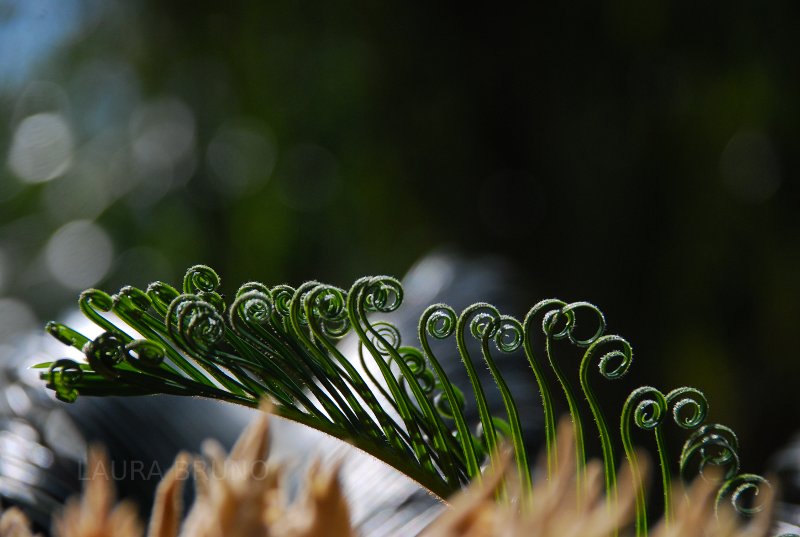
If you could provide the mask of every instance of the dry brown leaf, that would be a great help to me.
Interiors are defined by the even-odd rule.
[[[174,464],[162,480],[157,489],[148,530],[148,537],[177,537],[182,514],[182,499],[183,485],[188,474],[189,465],[191,458],[188,454],[179,453]]]
[[[30,522],[22,511],[13,507],[2,512],[0,516],[0,537],[34,537],[31,528]]]
[[[559,426],[557,442],[557,464],[553,477],[549,480],[535,484],[532,495],[519,508],[497,500],[495,492],[501,487],[501,479],[514,472],[507,460],[500,464],[499,469],[480,482],[475,482],[455,497],[449,510],[439,517],[421,536],[429,537],[606,537],[618,531],[621,536],[631,525],[634,516],[636,492],[643,485],[635,481],[627,464],[621,468],[617,501],[612,506],[606,501],[601,465],[595,460],[587,466],[583,487],[579,488],[575,460],[573,428],[569,422],[563,420]],[[744,524],[727,508],[722,508],[718,519],[714,512],[714,485],[698,479],[689,492],[689,499],[679,505],[672,523],[668,526],[662,522],[650,535],[654,537],[765,537],[769,528],[770,510],[766,508],[750,525]],[[638,454],[642,476],[646,477],[649,466],[646,455]],[[771,497],[766,503],[771,504]]]
[[[204,460],[181,453],[159,486],[147,537],[354,537],[349,508],[339,482],[339,463],[324,469],[319,461],[310,464],[306,485],[298,501],[289,504],[280,469],[268,464],[269,427],[264,413],[246,428],[228,456],[215,441],[203,444]],[[535,484],[531,495],[516,502],[498,501],[498,496],[518,491],[510,450],[500,451],[495,467],[453,498],[451,506],[423,533],[423,537],[604,537],[630,528],[634,515],[636,493],[643,484],[635,480],[628,464],[621,465],[617,502],[606,502],[601,463],[589,462],[581,482],[576,471],[573,429],[569,422],[561,421],[557,439],[557,463],[553,477]],[[56,537],[140,537],[143,531],[132,505],[125,502],[115,505],[115,493],[108,460],[103,451],[93,447],[88,454],[88,479],[82,499],[72,499],[55,521]],[[769,489],[765,509],[748,525],[743,525],[728,506],[722,506],[718,518],[714,513],[715,492],[719,485],[699,478],[685,493],[679,490],[671,524],[662,522],[651,531],[652,537],[765,537],[770,526],[772,497]],[[28,521],[20,511],[12,508],[0,516],[0,537],[33,537]],[[179,528],[182,509],[181,495],[190,464],[194,470],[197,495],[183,526]],[[642,476],[647,477],[649,465],[645,455],[639,455]]]
[[[350,515],[348,506],[341,489],[338,476],[340,468],[339,464],[334,464],[332,468],[322,469],[318,460],[309,467],[305,496],[302,500],[297,502],[289,509],[285,518],[288,523],[279,531],[274,534],[281,537],[354,537],[354,532],[350,522]]]
[[[115,506],[115,492],[111,477],[112,473],[110,464],[104,451],[96,446],[89,449],[87,466],[88,480],[81,500],[73,498],[68,501],[62,514],[54,519],[56,537],[140,537],[142,533],[142,526],[138,518],[134,504],[122,502]]]

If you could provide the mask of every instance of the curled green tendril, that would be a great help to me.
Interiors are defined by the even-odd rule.
[[[269,322],[273,312],[273,306],[268,293],[255,289],[237,295],[236,299],[231,306],[229,314],[229,320],[233,329],[238,332],[242,330],[239,320],[243,321],[248,324],[265,325]]]
[[[547,328],[550,311],[559,310],[567,303],[554,299],[548,299],[539,302],[528,312],[523,323],[523,341],[526,357],[533,372],[541,397],[544,416],[545,442],[548,478],[553,477],[557,462],[557,450],[555,434],[556,427],[553,400],[548,383],[545,377],[544,368],[537,357],[534,348],[534,327],[537,323],[537,320],[541,321],[542,332],[547,336],[549,332]],[[549,358],[550,348],[549,340],[545,350]],[[545,317],[540,320],[540,316]]]
[[[521,346],[523,339],[523,327],[517,320],[509,316],[503,315],[496,318],[492,318],[480,334],[481,346],[483,357],[496,383],[502,397],[508,418],[508,422],[502,423],[499,429],[497,417],[493,419],[492,424],[496,430],[505,429],[504,435],[511,440],[514,446],[518,475],[522,488],[522,494],[528,496],[531,491],[531,481],[521,423],[518,409],[511,392],[501,372],[492,356],[489,346],[489,341],[493,338],[496,348],[500,351],[506,353],[514,352]],[[495,446],[487,445],[488,449],[493,450]]]
[[[631,436],[631,423],[644,430],[654,430],[658,436],[663,421],[668,412],[668,406],[665,396],[656,388],[645,386],[633,390],[624,403],[621,415],[621,434],[624,451],[631,468],[634,482],[642,482],[642,476],[638,461],[638,457],[633,447]],[[648,532],[646,500],[643,489],[639,488],[636,494],[636,520],[635,524],[637,537],[646,536]],[[659,446],[659,457],[663,472],[665,464],[663,446]]]
[[[339,422],[353,435],[358,435],[358,407],[352,408],[345,401],[350,398],[350,390],[345,386],[345,381],[337,372],[337,368],[333,359],[320,348],[314,340],[313,330],[309,326],[309,318],[313,319],[313,313],[305,302],[306,295],[320,285],[312,281],[299,286],[295,291],[288,305],[288,325],[297,341],[304,347],[305,353],[302,348],[298,354],[307,370],[311,373],[312,378],[318,379],[321,385],[322,391],[315,392],[333,421]]]
[[[483,432],[484,444],[489,454],[495,454],[497,447],[497,434],[486,398],[485,393],[466,343],[466,332],[469,331],[474,337],[481,338],[485,332],[490,338],[494,329],[492,319],[500,319],[500,313],[494,306],[484,303],[479,303],[466,308],[458,318],[455,331],[458,350],[470,381],[476,403]]]
[[[601,336],[605,333],[606,323],[605,318],[601,311],[593,304],[586,302],[574,302],[565,306],[560,310],[560,314],[565,316],[568,320],[566,327],[566,335],[573,344],[580,347],[587,347],[593,343]],[[577,312],[583,310],[588,310],[596,318],[597,326],[593,334],[587,338],[582,339],[576,336],[576,332],[578,324]]]
[[[158,291],[146,292],[131,286],[124,287],[116,294],[112,296],[112,312],[118,316],[120,320],[131,327],[147,341],[151,342],[163,349],[171,363],[162,360],[160,364],[163,371],[169,374],[177,374],[178,369],[194,380],[202,383],[206,376],[200,372],[169,344],[163,317],[160,313],[161,309],[158,303],[165,294],[170,295],[172,290],[175,297],[179,296],[175,290],[165,286],[153,284],[151,288],[163,290],[164,294]],[[168,305],[162,309],[166,313]]]
[[[124,351],[125,347],[125,343],[122,337],[116,332],[105,332],[91,341],[86,343],[83,350],[92,369],[108,379],[113,380],[117,379],[119,376],[115,368],[124,360],[125,356]]]
[[[219,276],[212,268],[205,265],[196,265],[189,268],[185,274],[183,281],[183,289],[185,294],[197,294],[202,292],[209,293],[215,292],[219,288],[221,281]]]
[[[417,349],[413,347],[404,347],[400,349],[402,359],[408,368],[409,372],[413,375],[426,397],[431,398],[436,385],[436,380],[434,374],[428,367],[423,354]]]
[[[350,329],[350,322],[347,315],[346,302],[346,294],[344,290],[332,286],[318,285],[304,297],[306,317],[315,321],[317,330],[327,338],[338,339],[347,334]]]
[[[481,457],[476,451],[476,444],[470,431],[464,414],[465,402],[463,392],[449,381],[443,368],[431,348],[428,335],[440,340],[450,337],[455,333],[458,323],[455,311],[445,304],[435,304],[428,307],[422,314],[418,327],[418,336],[425,355],[428,359],[437,379],[437,385],[442,391],[434,397],[434,407],[441,417],[448,419],[452,419],[456,426],[453,436],[457,440],[462,452],[467,474],[470,478],[480,479],[480,461]]]
[[[209,303],[199,299],[196,295],[182,295],[172,302],[166,314],[166,324],[167,330],[171,337],[180,342],[185,349],[203,353],[210,351],[222,338],[224,334],[224,320],[215,307]]]
[[[696,429],[704,422],[708,412],[708,403],[706,397],[700,390],[690,387],[681,387],[673,390],[666,395],[666,399],[668,404],[672,405],[672,410],[675,423],[685,429]],[[690,412],[687,416],[686,411]]]
[[[400,332],[394,325],[387,322],[376,322],[371,325],[372,329],[367,335],[369,341],[374,347],[380,355],[388,359],[393,359],[392,350],[396,350],[400,347],[402,342]]]
[[[406,356],[420,354],[416,349],[400,348],[400,335],[394,327],[385,323],[370,324],[360,313],[367,310],[384,313],[388,313],[395,310],[400,306],[403,296],[402,287],[396,279],[387,277],[371,278],[365,286],[359,289],[358,315],[351,317],[353,325],[367,329],[367,337],[362,340],[375,359],[393,395],[400,393],[400,400],[395,396],[397,404],[395,408],[402,417],[410,438],[412,446],[419,457],[418,445],[421,439],[432,438],[432,446],[433,464],[441,470],[448,481],[454,483],[459,481],[459,474],[457,456],[449,446],[449,433],[440,416],[429,397],[430,391],[419,382],[427,384],[434,379],[425,373],[424,361],[416,362],[419,366],[416,371],[412,368],[414,361],[409,363]],[[392,374],[386,365],[389,361],[398,365],[403,385],[399,387],[393,378],[390,382],[386,377],[387,372]],[[406,417],[409,413],[419,419],[409,421]],[[427,466],[429,461],[422,459],[422,464]]]
[[[144,314],[151,307],[152,302],[149,296],[143,291],[131,286],[124,286],[117,294],[112,297],[112,310],[117,314],[121,309],[134,318],[141,318]]]
[[[354,330],[378,367],[402,421],[410,440],[411,447],[418,461],[427,469],[432,469],[434,464],[430,459],[432,452],[426,445],[420,422],[415,419],[414,404],[405,389],[401,387],[391,369],[385,355],[389,355],[398,366],[426,416],[434,421],[430,424],[436,429],[437,445],[441,444],[442,423],[397,351],[369,321],[366,315],[368,311],[386,313],[393,311],[399,306],[403,296],[401,284],[396,279],[388,277],[375,277],[373,278],[361,278],[354,283],[347,296],[347,310]],[[452,461],[444,460],[442,466],[452,467]],[[452,453],[442,453],[446,457],[452,458]]]
[[[252,291],[256,291],[264,294],[270,297],[271,293],[269,287],[260,282],[255,281],[251,281],[245,283],[241,285],[237,291],[235,296],[237,298],[244,294]]]
[[[47,375],[47,387],[54,390],[57,398],[65,402],[74,402],[77,398],[79,393],[76,387],[83,377],[83,373],[79,364],[73,360],[67,359],[59,359],[52,364],[49,369]]]
[[[363,306],[366,312],[372,312],[389,313],[396,310],[402,302],[403,296],[403,291],[402,286],[397,279],[383,276],[381,277],[370,278],[368,283],[364,290],[363,297]]]
[[[134,367],[145,371],[158,370],[166,357],[166,352],[163,346],[156,342],[144,339],[140,339],[132,341],[125,345],[124,350],[125,360]]]
[[[105,331],[118,333],[121,338],[125,340],[133,339],[122,331],[102,314],[111,312],[113,305],[113,301],[112,296],[98,289],[89,289],[81,293],[79,300],[79,307],[82,313],[94,323]]]
[[[174,298],[165,315],[166,331],[171,340],[175,341],[181,350],[190,355],[205,372],[226,390],[238,396],[255,396],[258,390],[243,373],[231,375],[232,364],[224,364],[227,372],[220,367],[223,363],[214,352],[226,334],[226,328],[223,317],[212,304],[202,300],[196,295],[183,295]],[[277,395],[283,396],[283,392]]]
[[[347,308],[347,294],[344,290],[328,285],[309,286],[310,290],[301,296],[302,285],[295,294],[295,300],[302,296],[304,316],[312,336],[328,351],[319,356],[330,370],[341,376],[341,381],[336,384],[347,400],[354,413],[353,419],[361,425],[369,425],[366,429],[371,436],[388,442],[396,446],[403,446],[403,440],[396,430],[396,425],[386,413],[358,371],[333,343],[349,332],[351,324]],[[295,324],[296,330],[301,330],[300,318]],[[366,405],[366,409],[354,395],[358,395]],[[399,333],[396,338],[399,345]],[[310,338],[306,343],[311,344]],[[383,435],[378,434],[382,429]]]
[[[438,339],[444,339],[452,335],[456,327],[457,319],[455,312],[445,304],[434,304],[426,309],[421,318],[421,325],[425,327],[425,332]]]
[[[695,429],[703,423],[708,411],[708,403],[703,393],[695,388],[689,387],[682,387],[671,390],[665,397],[668,406],[671,406],[673,419],[678,426],[684,429]],[[662,489],[664,500],[664,512],[665,520],[668,526],[671,522],[673,513],[672,502],[672,485],[671,478],[672,472],[666,457],[667,450],[662,429],[659,425],[656,431],[656,444],[660,462],[662,482]]]
[[[166,283],[157,281],[150,284],[147,288],[146,293],[149,298],[154,309],[159,315],[164,316],[166,315],[171,303],[181,295],[178,290]]]
[[[586,302],[576,302],[571,304],[567,304],[558,309],[551,309],[543,316],[542,327],[546,337],[546,352],[551,366],[564,392],[567,402],[574,429],[576,464],[577,470],[578,490],[583,490],[583,483],[585,479],[586,458],[585,449],[582,414],[579,408],[577,395],[572,383],[564,372],[559,362],[554,356],[553,341],[566,338],[577,347],[587,347],[593,344],[604,333],[606,324],[604,317],[596,307]],[[589,310],[597,320],[597,327],[592,335],[582,339],[575,334],[578,323],[578,312],[585,309]]]
[[[333,404],[314,382],[313,375],[303,360],[297,354],[297,349],[291,346],[282,323],[274,322],[274,305],[271,299],[271,291],[265,286],[251,282],[241,287],[229,311],[229,323],[237,338],[229,337],[239,351],[253,362],[253,372],[264,381],[268,393],[283,393],[290,397],[297,405],[302,407],[317,419],[329,421],[324,411],[316,406],[304,392],[304,388],[308,389],[324,407]]]
[[[739,472],[740,466],[738,451],[739,447],[738,439],[734,432],[726,426],[719,424],[708,424],[700,427],[688,437],[682,449],[679,461],[680,475],[685,482],[690,480],[688,473],[693,460],[697,460],[697,466],[699,475],[705,478],[705,471],[708,465],[721,468],[723,473],[723,479],[729,480]]]
[[[292,287],[287,285],[277,285],[270,290],[274,301],[275,313],[282,318],[288,318],[290,313],[290,305],[296,290]]]
[[[763,503],[756,503],[756,499],[760,492],[762,486],[772,489],[770,483],[764,477],[754,474],[740,474],[723,482],[716,496],[715,509],[717,512],[724,498],[729,498],[732,506],[737,513],[746,517],[751,517],[763,510],[765,506]]]
[[[616,459],[614,452],[611,435],[601,406],[589,382],[589,368],[597,360],[598,370],[605,379],[613,380],[621,378],[629,371],[633,358],[632,346],[624,339],[617,335],[596,336],[589,345],[584,354],[579,370],[580,383],[589,405],[600,436],[604,467],[604,478],[606,490],[606,496],[610,507],[614,506],[617,497],[616,476]],[[604,321],[600,324],[604,329]]]

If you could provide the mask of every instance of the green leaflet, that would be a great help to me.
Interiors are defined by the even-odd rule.
[[[616,436],[593,386],[602,381],[623,379],[633,363],[633,348],[622,336],[606,334],[606,320],[598,308],[586,302],[540,301],[521,322],[482,302],[458,314],[446,304],[431,305],[420,318],[416,345],[404,345],[396,328],[387,321],[371,322],[372,313],[390,314],[402,304],[403,290],[399,280],[384,276],[360,278],[347,290],[311,281],[296,288],[252,282],[241,285],[229,306],[219,292],[220,278],[210,267],[198,265],[188,269],[180,291],[160,281],[143,290],[127,286],[114,295],[93,289],[83,292],[79,301],[81,311],[105,332],[93,340],[59,323],[49,322],[45,330],[63,343],[82,350],[87,361],[80,363],[65,358],[46,365],[41,377],[60,399],[71,403],[79,395],[134,395],[160,393],[210,397],[256,408],[264,396],[273,402],[273,412],[350,442],[401,471],[443,498],[480,476],[481,466],[503,441],[513,446],[522,494],[534,493],[521,425],[528,408],[519,408],[503,377],[503,355],[521,348],[531,368],[531,387],[541,394],[545,423],[545,444],[548,476],[557,464],[574,463],[556,460],[555,405],[566,403],[574,426],[579,480],[584,476],[586,411],[592,416],[602,449],[608,502],[616,498],[617,451],[620,445],[635,475],[639,472],[631,434],[632,426],[653,431],[660,466],[664,509],[668,520],[671,509],[671,476],[676,472],[686,479],[710,466],[722,467],[724,476],[717,499],[730,499],[740,513],[750,516],[759,506],[747,506],[741,500],[769,484],[760,476],[739,473],[738,440],[731,430],[719,424],[704,424],[708,406],[701,391],[684,386],[664,394],[654,387],[635,388],[619,411],[620,436]],[[454,345],[467,373],[480,421],[478,430],[464,416],[465,395],[448,379],[434,349],[436,339]],[[691,430],[678,461],[668,461],[663,423],[671,408],[678,430]],[[341,353],[336,343],[347,334],[357,338],[359,364]],[[485,393],[497,389],[503,399],[504,416],[491,415]],[[637,498],[637,535],[647,534],[647,510],[644,495]],[[579,349],[571,367],[558,351],[566,345]],[[484,385],[477,372],[488,367],[495,385]],[[563,391],[564,403],[556,403],[553,393]]]

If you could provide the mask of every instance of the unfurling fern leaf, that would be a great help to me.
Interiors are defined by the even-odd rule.
[[[113,296],[95,289],[85,291],[78,302],[83,313],[105,332],[92,340],[62,324],[50,322],[46,330],[62,342],[84,352],[85,362],[63,359],[42,365],[42,377],[60,400],[73,401],[79,395],[132,395],[160,393],[209,397],[253,407],[265,398],[271,401],[273,412],[351,443],[391,465],[444,499],[480,476],[485,454],[494,454],[503,438],[513,446],[521,494],[530,494],[531,476],[521,426],[521,412],[508,388],[497,355],[523,348],[543,403],[548,473],[557,467],[554,393],[562,391],[573,422],[577,487],[581,491],[586,467],[584,398],[601,439],[607,497],[612,504],[616,495],[617,456],[620,443],[635,476],[638,470],[630,434],[632,424],[654,431],[661,470],[666,515],[671,511],[670,477],[675,470],[687,475],[695,458],[701,471],[709,464],[727,469],[717,500],[730,496],[736,506],[743,496],[767,482],[749,474],[740,475],[735,435],[722,425],[704,424],[708,404],[697,389],[680,387],[665,394],[651,387],[634,389],[621,411],[621,436],[616,436],[593,389],[593,367],[607,380],[618,380],[629,371],[633,358],[632,346],[620,336],[607,334],[604,315],[587,302],[540,301],[521,322],[482,302],[466,308],[460,315],[445,304],[431,305],[420,318],[417,346],[403,346],[398,330],[388,322],[371,320],[372,314],[390,314],[402,304],[404,290],[398,280],[384,276],[360,278],[347,290],[311,281],[296,288],[252,282],[241,285],[229,306],[219,292],[220,278],[210,267],[199,265],[187,270],[181,292],[162,281],[151,284],[146,291],[127,286]],[[434,340],[453,339],[468,375],[481,424],[478,436],[464,417],[465,395],[449,380],[432,347]],[[661,426],[671,407],[677,425],[694,431],[685,444],[679,467],[668,460]],[[555,354],[561,340],[581,351],[578,390]],[[491,415],[485,393],[498,388],[506,411],[503,417]],[[336,343],[347,335],[357,338],[359,362],[343,354]],[[637,498],[637,535],[648,532],[644,495]],[[484,386],[477,372],[480,362],[489,369],[496,386]],[[554,390],[547,382],[550,368],[560,386]]]

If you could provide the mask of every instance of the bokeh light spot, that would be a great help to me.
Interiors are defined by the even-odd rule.
[[[45,257],[48,268],[54,279],[67,288],[79,290],[95,285],[107,274],[111,266],[113,255],[113,244],[105,230],[93,222],[86,220],[78,220],[66,224],[57,230],[47,243],[45,250]]]
[[[152,167],[168,169],[174,167],[182,160],[191,154],[194,148],[195,136],[195,122],[193,114],[183,102],[172,98],[166,98],[148,104],[139,108],[135,113],[131,121],[131,129],[133,141],[133,153],[135,158],[139,163]]]
[[[211,172],[210,176],[216,189],[228,197],[238,198],[250,190],[262,185],[268,180],[272,173],[276,158],[276,149],[272,134],[265,128],[246,124],[240,125],[234,124],[221,127],[209,144],[206,157]]]
[[[37,322],[36,317],[31,309],[26,303],[14,298],[0,298],[0,342],[5,343],[15,336],[25,336],[29,332],[35,329]]]
[[[82,158],[78,157],[70,172],[64,176],[47,184],[42,193],[42,200],[50,213],[63,222],[78,219],[91,219],[103,212],[112,201],[108,183],[108,175],[101,161]]]
[[[51,180],[63,174],[70,166],[73,154],[73,137],[68,124],[60,114],[47,112],[32,115],[24,119],[17,128],[14,134],[8,158],[10,169],[23,181],[29,183],[38,183]]]

